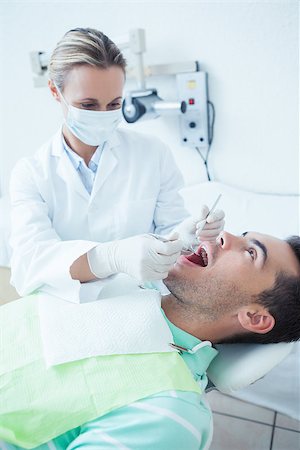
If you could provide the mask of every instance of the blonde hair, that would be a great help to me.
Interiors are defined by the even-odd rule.
[[[113,65],[118,66],[125,72],[126,62],[121,52],[115,44],[102,32],[91,28],[78,28],[68,31],[58,43],[51,56],[49,67],[49,76],[55,83],[62,92],[65,80],[68,74],[75,66],[84,65],[89,65],[103,69],[106,69]]]

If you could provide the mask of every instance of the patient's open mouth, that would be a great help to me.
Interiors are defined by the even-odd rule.
[[[197,251],[196,253],[192,253],[191,255],[186,256],[187,259],[195,264],[205,267],[208,265],[208,257],[207,252],[204,246],[200,246]]]

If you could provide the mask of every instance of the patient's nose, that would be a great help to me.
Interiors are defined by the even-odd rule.
[[[225,250],[227,250],[233,247],[237,239],[237,237],[225,231],[221,231],[219,235],[216,240],[217,245],[222,249]]]

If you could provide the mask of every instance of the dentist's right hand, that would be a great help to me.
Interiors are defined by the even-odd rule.
[[[172,235],[167,242],[163,242],[150,235],[144,234],[129,238],[100,244],[89,251],[87,254],[88,261],[91,272],[98,278],[105,278],[111,275],[119,273],[125,273],[133,277],[139,281],[148,281],[161,280],[167,277],[170,270],[180,255],[183,245],[182,241],[178,239],[178,235]]]

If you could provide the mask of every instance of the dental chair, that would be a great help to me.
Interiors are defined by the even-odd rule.
[[[209,381],[206,391],[216,389],[222,393],[229,395],[252,384],[263,377],[286,357],[291,351],[293,347],[294,343],[280,343],[276,344],[225,344],[215,345],[219,352],[208,368],[207,373]]]

